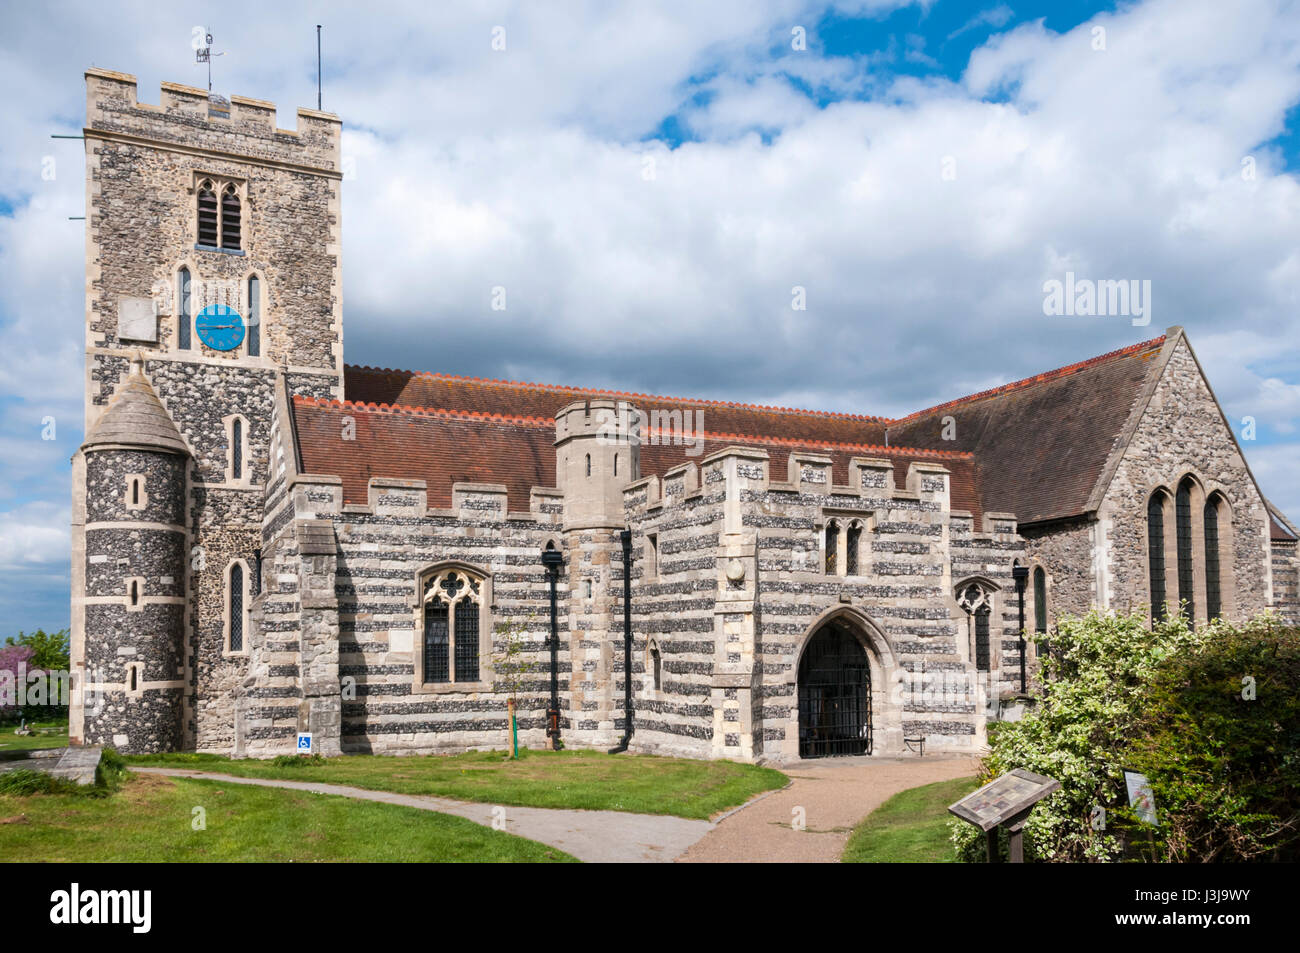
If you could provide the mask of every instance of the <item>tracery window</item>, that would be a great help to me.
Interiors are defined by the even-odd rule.
[[[978,583],[972,582],[962,586],[959,590],[957,596],[958,605],[967,613],[972,628],[972,655],[978,671],[987,672],[991,670],[992,664],[991,616],[992,606],[992,591]]]
[[[480,626],[483,607],[484,578],[457,566],[425,577],[423,584],[423,636],[421,650],[421,679],[424,684],[480,681]]]
[[[242,203],[238,184],[211,177],[203,177],[196,186],[197,226],[197,245],[201,248],[237,252],[242,252]]]

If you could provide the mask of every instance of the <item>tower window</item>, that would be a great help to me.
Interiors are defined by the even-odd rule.
[[[1156,493],[1149,499],[1147,515],[1148,527],[1148,556],[1152,621],[1158,622],[1165,620],[1167,595],[1166,582],[1164,524],[1164,493]]]
[[[1185,603],[1184,613],[1189,622],[1195,620],[1194,570],[1192,538],[1191,493],[1192,485],[1190,480],[1185,480],[1179,485],[1176,496],[1177,566],[1180,601]]]
[[[587,454],[585,460],[586,474],[587,478],[591,476],[591,458],[590,454]]]
[[[190,271],[183,267],[178,271],[177,284],[177,302],[176,311],[178,323],[177,349],[188,351],[191,347],[192,322],[190,292]]]
[[[138,606],[139,602],[139,583],[133,579],[130,584],[130,606]]]
[[[228,250],[239,250],[241,246],[241,205],[237,191],[233,184],[228,184],[223,191],[221,203],[221,248]]]
[[[247,334],[246,338],[248,355],[254,357],[260,356],[260,327],[261,321],[260,298],[260,281],[257,276],[253,276],[248,279],[248,296],[246,328]]]
[[[243,651],[245,624],[245,590],[244,569],[241,563],[236,562],[231,564],[229,571],[227,591],[228,631],[227,650],[232,653],[239,653]]]
[[[198,244],[207,247],[218,247],[218,211],[217,199],[213,182],[205,179],[200,185],[198,191]]]
[[[243,463],[242,459],[243,445],[242,421],[237,418],[232,421],[231,430],[231,471],[232,479],[239,480],[243,478]]]
[[[662,660],[660,651],[657,645],[652,645],[650,651],[653,685],[654,691],[660,691],[662,688]]]
[[[646,537],[645,554],[645,566],[644,575],[646,579],[655,579],[658,574],[658,533],[647,533]]]

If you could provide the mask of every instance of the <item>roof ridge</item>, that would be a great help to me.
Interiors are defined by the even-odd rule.
[[[293,395],[294,404],[313,406],[356,409],[372,412],[443,418],[482,420],[486,422],[515,423],[538,427],[553,427],[556,419],[525,416],[513,416],[445,408],[432,408],[312,397],[307,395]],[[889,446],[872,444],[792,438],[764,435],[712,432],[705,431],[700,436],[705,440],[724,441],[733,440],[798,447],[851,450],[867,450],[888,455],[922,456],[949,459],[974,459],[973,452],[901,446]],[[665,432],[660,429],[646,431],[657,435]]]
[[[891,419],[883,416],[866,414],[855,414],[839,411],[828,411],[702,398],[662,395],[569,385],[475,377],[438,372],[414,371],[366,365],[348,364],[347,367],[362,371],[390,374],[407,374],[416,377],[537,389],[616,397],[633,398],[700,404],[708,406],[729,407],[778,413],[883,423],[890,423]]]
[[[358,409],[373,412],[435,417],[473,419],[505,423],[512,423],[538,427],[554,427],[554,418],[545,418],[522,415],[517,416],[447,408],[430,408],[406,405],[344,400],[332,398],[319,398],[306,395],[293,395],[294,404]]]
[[[1162,345],[1168,336],[1163,334],[1156,338],[1140,342],[1080,361],[978,392],[941,403],[889,421],[890,425],[905,423],[942,410],[1000,394],[1020,389],[1049,380],[1057,379],[1106,361]]]

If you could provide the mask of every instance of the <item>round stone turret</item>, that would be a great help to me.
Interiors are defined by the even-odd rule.
[[[86,690],[81,700],[84,744],[108,744],[128,754],[179,749],[183,730],[184,662],[183,640],[186,596],[185,492],[189,454],[185,444],[136,360],[129,375],[81,446],[85,477],[84,572],[73,598],[84,615],[84,668],[76,674]]]

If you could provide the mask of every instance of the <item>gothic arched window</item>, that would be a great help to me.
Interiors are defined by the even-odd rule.
[[[236,187],[232,184],[227,184],[222,193],[221,204],[221,248],[227,250],[239,250],[241,246],[241,204]]]
[[[991,636],[991,615],[994,587],[985,580],[984,583],[972,581],[959,586],[957,592],[957,603],[967,614],[970,628],[971,648],[971,655],[978,671],[987,672],[992,670],[993,662],[993,648]]]
[[[863,526],[860,521],[854,520],[849,525],[846,532],[845,574],[851,576],[859,575],[860,548]]]
[[[242,561],[233,561],[227,569],[226,602],[226,651],[232,654],[243,653],[244,649],[247,618],[247,594],[246,569]]]
[[[480,638],[484,599],[484,577],[458,566],[429,574],[422,581],[423,620],[419,670],[420,682],[425,685],[458,682],[478,682],[480,678]]]
[[[1033,574],[1035,617],[1035,630],[1039,633],[1046,633],[1048,626],[1048,616],[1046,574],[1042,567],[1035,567]]]
[[[1204,507],[1204,526],[1206,601],[1207,618],[1212,621],[1221,617],[1222,613],[1221,551],[1220,514],[1225,506],[1222,496],[1216,492],[1208,498]]]
[[[1156,622],[1163,621],[1166,616],[1167,588],[1166,582],[1164,513],[1166,497],[1163,491],[1158,491],[1149,498],[1147,512],[1148,564],[1152,620]]]
[[[1180,602],[1184,603],[1183,613],[1189,621],[1195,621],[1195,580],[1194,557],[1192,534],[1192,496],[1193,484],[1190,478],[1186,478],[1179,484],[1175,498],[1177,555],[1177,570]]]
[[[837,520],[829,520],[825,528],[825,574],[834,576],[838,570],[838,549],[840,528]]]

